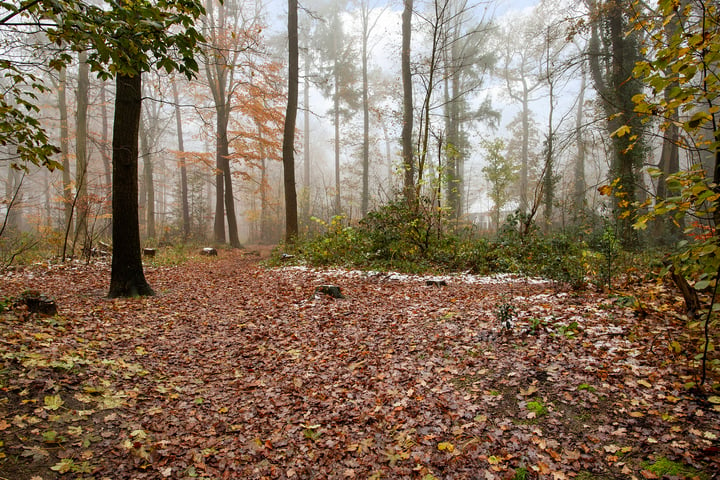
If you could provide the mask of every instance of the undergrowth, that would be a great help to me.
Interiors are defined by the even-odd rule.
[[[509,273],[541,277],[578,289],[593,283],[599,286],[612,288],[612,282],[619,274],[645,261],[638,262],[638,255],[622,252],[618,247],[610,227],[603,225],[599,227],[578,228],[545,235],[536,228],[524,229],[522,215],[514,214],[507,218],[499,232],[492,236],[481,235],[473,225],[455,222],[441,215],[421,209],[415,212],[410,211],[403,202],[394,202],[369,213],[360,223],[351,224],[346,217],[338,216],[327,222],[314,219],[323,232],[310,238],[300,240],[294,245],[281,245],[270,260],[271,265],[278,265],[289,261],[315,266],[332,266],[411,273],[465,272],[482,275]]]

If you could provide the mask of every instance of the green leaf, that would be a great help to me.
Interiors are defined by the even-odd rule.
[[[45,396],[44,399],[45,408],[54,411],[59,409],[64,403],[60,395],[54,395],[50,396]]]
[[[56,471],[61,474],[67,473],[72,470],[75,465],[73,459],[65,458],[50,468],[51,470]]]

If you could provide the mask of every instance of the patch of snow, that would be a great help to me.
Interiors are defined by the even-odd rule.
[[[377,278],[388,281],[407,282],[440,282],[444,281],[448,283],[452,281],[469,284],[487,285],[492,284],[507,284],[520,283],[534,285],[541,285],[550,283],[549,280],[537,277],[528,277],[511,274],[499,274],[487,276],[482,276],[466,273],[447,275],[418,275],[395,272],[364,271],[358,270],[351,270],[335,268],[331,269],[318,269],[305,266],[288,266],[286,267],[280,267],[279,270],[292,271],[309,272],[319,276],[330,276],[370,278]]]

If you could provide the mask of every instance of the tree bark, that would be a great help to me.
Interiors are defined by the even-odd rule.
[[[369,10],[367,4],[363,3],[361,6],[362,12],[362,95],[363,121],[362,165],[362,182],[361,205],[361,216],[363,217],[367,214],[369,207],[369,124],[368,75],[368,49],[369,23]]]
[[[143,161],[143,182],[145,190],[144,201],[145,199],[145,217],[146,237],[153,240],[156,236],[155,219],[155,201],[154,178],[153,163],[148,131],[148,126],[141,124],[141,132],[140,136],[142,157]]]
[[[60,116],[60,138],[62,165],[62,178],[63,192],[62,196],[64,208],[64,225],[68,232],[72,230],[72,190],[70,173],[68,116],[67,103],[67,72],[64,67],[60,72],[59,76],[58,95],[58,105]]]
[[[113,219],[113,249],[110,288],[108,296],[112,298],[151,295],[155,294],[144,277],[141,255],[138,215],[138,139],[141,109],[141,92],[142,82],[140,74],[133,76],[118,74],[116,78],[116,96],[113,131],[113,195],[112,199]]]
[[[172,84],[175,107],[176,126],[178,142],[178,149],[181,154],[181,158],[179,163],[180,171],[181,209],[182,207],[182,225],[183,237],[186,241],[190,234],[190,221],[188,195],[188,188],[187,167],[185,159],[182,155],[184,151],[184,142],[181,111],[179,101],[179,96],[176,83],[173,79]]]
[[[294,243],[298,235],[297,204],[295,177],[294,146],[299,84],[298,59],[298,0],[288,0],[288,35],[289,43],[288,94],[286,114],[284,127],[283,148],[283,178],[286,216],[286,234],[285,239],[287,243]]]
[[[586,70],[586,63],[582,59],[581,68],[581,81],[576,114],[575,137],[577,145],[577,153],[575,159],[573,189],[573,211],[574,223],[579,224],[584,215],[586,208],[585,193],[586,189],[585,172],[585,159],[586,155],[583,124],[584,118],[583,114],[584,100],[587,73]]]
[[[403,190],[404,197],[410,208],[414,207],[415,201],[415,167],[412,143],[413,121],[413,100],[411,67],[410,62],[411,44],[413,0],[404,0],[404,9],[402,15],[402,41],[401,64],[401,73],[403,89],[403,124],[401,134],[403,169],[404,169]]]
[[[89,70],[86,53],[82,52],[79,54],[78,81],[76,97],[77,101],[76,124],[76,193],[77,197],[76,206],[77,214],[76,214],[75,237],[86,243],[88,234],[87,221],[89,207],[87,185],[87,173],[88,161],[87,148],[88,126],[87,114],[88,110]]]

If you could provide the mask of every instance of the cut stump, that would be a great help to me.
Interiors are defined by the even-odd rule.
[[[34,290],[30,290],[23,293],[15,303],[17,305],[23,305],[27,306],[28,312],[43,315],[52,316],[58,313],[56,302],[54,300],[39,292]]]
[[[447,286],[447,282],[444,280],[426,280],[426,286],[433,286],[440,287]]]
[[[337,299],[341,299],[346,298],[342,295],[340,287],[333,285],[321,285],[316,287],[315,292],[317,294],[324,294]]]
[[[214,248],[210,247],[206,247],[201,250],[200,254],[206,256],[217,256],[218,254],[217,250]]]
[[[143,248],[143,256],[146,257],[152,258],[155,257],[156,253],[156,249],[154,248]]]

